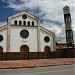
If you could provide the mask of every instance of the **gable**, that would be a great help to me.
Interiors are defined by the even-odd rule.
[[[6,29],[7,29],[7,25],[2,26],[0,28],[0,32]]]
[[[52,36],[55,36],[55,33],[52,32],[45,28],[41,26],[40,25],[40,29],[48,34]]]
[[[31,14],[26,12],[22,12],[11,16],[8,18],[8,22],[11,22],[11,25],[19,25],[32,26],[38,26],[38,22],[39,18],[35,16],[34,16]],[[10,18],[10,19],[9,20],[9,18]]]

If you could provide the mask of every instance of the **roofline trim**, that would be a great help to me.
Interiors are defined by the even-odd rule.
[[[52,32],[42,26],[40,26],[40,29],[52,35],[52,36],[56,34]]]
[[[17,17],[15,16],[20,16],[22,14],[26,14],[30,16],[35,19],[39,20],[41,19],[35,16],[30,13],[22,11],[22,12],[14,14],[9,16],[8,19],[10,16],[11,19]]]
[[[0,31],[5,29],[8,28],[8,25],[5,25],[0,27]]]

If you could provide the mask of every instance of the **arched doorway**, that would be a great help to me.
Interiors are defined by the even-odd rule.
[[[45,56],[45,58],[48,59],[51,57],[50,48],[51,47],[47,46],[44,48]]]
[[[20,48],[20,55],[21,59],[29,59],[29,47],[26,45],[22,45]]]
[[[0,60],[3,60],[3,48],[4,47],[0,46]]]

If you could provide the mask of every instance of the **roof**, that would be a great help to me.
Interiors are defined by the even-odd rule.
[[[9,26],[5,25],[0,27],[0,31],[6,29],[7,29],[7,27]]]
[[[48,33],[53,36],[54,35],[56,34],[52,32],[42,26],[40,26],[40,29]]]
[[[15,18],[17,16],[21,16],[19,15],[25,14],[35,19],[39,20],[39,18],[35,16],[30,13],[23,11],[22,12],[14,14],[8,17],[9,18]]]
[[[69,6],[67,5],[62,8],[64,9],[69,8]]]

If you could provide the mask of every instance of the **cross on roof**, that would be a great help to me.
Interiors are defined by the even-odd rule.
[[[62,0],[65,1],[69,1],[67,0]]]
[[[27,11],[27,7],[25,6],[23,6],[22,9],[22,11]]]

